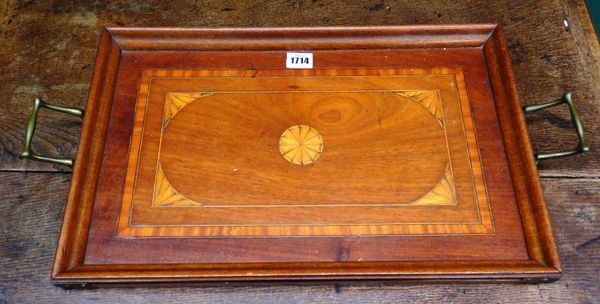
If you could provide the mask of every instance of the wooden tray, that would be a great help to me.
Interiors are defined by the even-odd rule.
[[[545,281],[560,278],[560,265],[501,30],[495,25],[323,28],[183,29],[112,28],[103,32],[52,277],[56,284],[115,283],[170,283],[395,280],[512,280]],[[289,52],[312,54],[311,68],[285,68],[292,63],[306,64],[307,59],[291,59]]]

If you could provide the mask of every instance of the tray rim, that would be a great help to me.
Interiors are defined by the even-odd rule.
[[[504,36],[498,24],[464,24],[460,25],[425,25],[403,26],[235,28],[107,28],[103,31],[91,85],[74,169],[57,248],[51,279],[54,284],[65,286],[78,286],[89,283],[107,284],[166,283],[199,283],[331,281],[450,280],[511,280],[531,282],[544,282],[559,279],[562,271],[548,213],[518,96]],[[472,47],[483,48],[500,127],[503,135],[505,149],[522,222],[529,260],[481,261],[315,262],[226,264],[150,264],[128,265],[84,265],[84,259],[96,190],[96,183],[101,165],[113,93],[115,88],[121,53],[127,50],[298,50],[297,45],[304,45],[316,50],[349,49]]]

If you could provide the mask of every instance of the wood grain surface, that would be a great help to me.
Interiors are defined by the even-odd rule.
[[[483,180],[479,150],[468,150],[477,145],[462,68],[442,69],[322,69],[309,71],[277,70],[160,70],[144,72],[137,97],[133,132],[119,232],[121,236],[168,236],[229,235],[334,235],[338,234],[381,235],[393,233],[423,234],[492,232],[486,188]],[[278,153],[277,140],[284,129],[303,122],[321,131],[327,142],[326,155],[316,164],[306,167],[290,166]],[[317,53],[321,65],[329,59],[325,54]],[[213,61],[220,57],[210,54]],[[378,57],[396,57],[389,54]],[[406,205],[428,207],[412,208]]]
[[[339,302],[388,303],[405,302],[592,303],[600,302],[599,227],[598,205],[600,154],[597,150],[600,127],[598,120],[598,48],[585,7],[576,0],[515,1],[333,1],[206,1],[194,4],[182,1],[79,2],[51,1],[7,1],[0,2],[0,33],[3,46],[0,50],[0,166],[0,188],[3,193],[0,206],[0,225],[4,234],[0,241],[0,303],[139,302],[179,301],[184,302]],[[225,288],[117,289],[65,291],[50,284],[49,275],[70,177],[69,173],[53,173],[66,168],[17,159],[26,121],[36,95],[59,104],[84,107],[102,26],[219,26],[350,25],[453,23],[463,22],[497,22],[503,23],[521,100],[527,104],[559,98],[565,90],[571,90],[584,121],[593,151],[581,156],[539,163],[542,181],[563,263],[564,277],[556,283],[539,285],[490,284],[339,286],[302,287],[298,286]],[[34,146],[38,151],[52,155],[75,155],[80,120],[44,111]],[[534,148],[541,151],[573,146],[575,135],[572,131],[567,108],[532,115],[527,121]]]
[[[597,287],[600,268],[600,226],[598,222],[600,210],[597,204],[589,204],[600,200],[600,179],[544,179],[545,193],[553,220],[564,269],[564,276],[556,283],[531,285],[509,284],[461,284],[329,285],[303,286],[210,287],[194,288],[134,288],[129,289],[111,288],[92,290],[66,290],[50,285],[49,273],[71,175],[64,173],[25,173],[9,172],[0,174],[0,187],[9,190],[0,206],[0,214],[7,215],[0,218],[0,226],[4,234],[0,241],[0,300],[4,303],[115,303],[119,302],[148,303],[158,302],[211,303],[266,303],[396,303],[400,302],[421,303],[516,303],[596,303],[600,296],[600,291]]]
[[[1,36],[6,46],[0,50],[1,113],[2,117],[0,127],[4,151],[0,168],[8,170],[69,170],[48,164],[38,163],[19,159],[14,151],[20,148],[24,124],[35,97],[40,96],[49,101],[71,106],[84,106],[102,26],[257,26],[434,24],[480,22],[499,22],[504,28],[522,102],[526,104],[537,103],[558,98],[567,90],[573,91],[573,97],[582,115],[591,147],[596,146],[600,129],[594,118],[598,111],[598,82],[589,76],[597,73],[598,60],[597,44],[583,29],[583,24],[589,24],[589,17],[576,0],[550,0],[530,2],[508,1],[481,2],[477,1],[453,1],[432,3],[426,1],[386,2],[374,1],[246,1],[242,4],[232,1],[206,1],[193,5],[177,2],[172,3],[136,1],[112,3],[98,2],[73,3],[60,1],[40,2],[16,1],[3,1]],[[568,110],[563,108],[532,115],[528,121],[534,149],[540,151],[557,149],[574,145],[574,135],[568,117]],[[62,115],[51,113],[43,131],[37,134],[34,146],[39,152],[54,155],[75,155],[78,131],[70,126],[77,123],[76,119],[66,126]],[[573,176],[573,163],[580,169],[576,176],[591,176],[600,165],[600,150],[593,149],[586,155],[567,160],[553,160],[540,164],[541,174],[545,176]],[[59,119],[64,123],[49,123]]]
[[[110,28],[103,32],[81,134],[80,142],[52,275],[56,284],[107,283],[241,282],[339,280],[507,280],[548,281],[560,278],[561,268],[516,88],[502,30],[495,24],[364,27],[189,29],[177,28]],[[244,204],[234,198],[232,206],[213,201],[200,208],[151,208],[157,160],[169,178],[190,176],[176,187],[197,201],[198,189],[187,180],[206,181],[208,177],[193,177],[185,167],[196,166],[218,175],[187,151],[203,156],[201,150],[185,149],[185,140],[207,147],[227,134],[217,134],[205,143],[178,131],[191,130],[204,137],[203,121],[243,138],[252,127],[240,130],[219,112],[201,107],[216,99],[224,113],[236,113],[238,107],[248,114],[236,121],[255,120],[275,144],[280,131],[294,121],[308,121],[332,134],[339,131],[312,117],[312,99],[305,94],[318,91],[317,97],[331,98],[333,92],[362,94],[365,88],[369,93],[360,100],[379,100],[370,92],[392,90],[414,99],[420,90],[437,90],[444,117],[422,111],[434,127],[443,126],[458,198],[456,206],[396,206],[366,210],[365,202],[348,200],[347,211],[330,215],[324,205],[300,205],[292,198],[294,213],[288,212],[281,203],[268,204],[276,196],[266,195],[258,205]],[[379,144],[362,137],[360,126],[378,132],[403,120],[403,115],[395,117],[392,102],[346,126],[359,130],[328,138],[342,146],[356,137],[376,148]],[[310,49],[319,60],[313,70],[281,70],[283,49]],[[200,102],[189,104],[167,120],[166,130],[164,113],[173,113],[165,98],[171,92],[196,92],[200,86],[213,95],[201,97]],[[415,126],[425,126],[412,109],[408,117],[417,124],[405,126],[403,132],[422,153],[438,154],[436,150],[425,149],[416,137]],[[339,180],[359,172],[378,178],[369,170],[383,166],[377,152],[366,167],[367,157],[356,161],[357,166]],[[250,164],[255,174],[282,180],[283,166],[273,172],[271,165]],[[246,180],[238,200],[254,199],[250,190],[258,181],[253,177]],[[240,94],[252,94],[271,90],[247,108]],[[248,156],[266,160],[267,152],[247,144]],[[375,200],[369,194],[341,187],[353,197]],[[270,102],[280,92],[295,96],[282,99],[282,107]],[[240,168],[250,162],[238,163],[228,153],[221,156]],[[228,141],[210,152],[235,147],[235,141]],[[298,187],[278,189],[280,194],[296,193]],[[189,163],[181,169],[168,171],[179,162]],[[376,187],[396,182],[385,177]],[[478,187],[480,177],[486,180],[485,192]],[[271,117],[272,125],[262,125],[264,115]],[[331,182],[327,182],[315,186],[329,191]],[[341,159],[331,158],[332,165],[342,166]],[[268,193],[269,183],[260,181],[264,192]],[[473,207],[473,200],[463,200],[477,196],[477,208]],[[344,147],[336,151],[363,151]],[[392,93],[391,100],[399,101],[400,95]],[[218,164],[221,158],[210,158],[210,163]],[[488,211],[494,209],[492,227]],[[230,192],[234,187],[225,187],[220,192]],[[125,233],[131,228],[142,233]],[[428,228],[440,223],[440,230]],[[391,178],[397,175],[388,167]],[[417,175],[415,181],[428,179]],[[335,207],[346,201],[334,201]],[[454,238],[454,233],[468,233]]]

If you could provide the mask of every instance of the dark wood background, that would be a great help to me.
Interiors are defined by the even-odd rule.
[[[512,1],[433,1],[421,0],[399,1],[334,1],[312,0],[280,1],[135,1],[125,2],[91,1],[0,1],[0,303],[123,302],[283,302],[287,303],[304,302],[429,302],[556,303],[569,302],[600,303],[600,117],[598,112],[600,99],[600,50],[583,1],[560,0]],[[245,26],[377,25],[469,23],[470,22],[498,22],[504,26],[521,100],[525,104],[538,103],[560,97],[566,89],[572,91],[583,118],[592,151],[585,155],[540,163],[539,168],[564,268],[564,277],[556,283],[536,285],[494,284],[432,284],[280,286],[260,287],[144,288],[127,289],[66,290],[50,285],[49,276],[71,174],[67,168],[18,159],[26,122],[35,96],[59,104],[84,107],[101,29],[105,26],[183,26],[188,27]],[[41,116],[34,147],[39,152],[51,155],[75,155],[80,124],[77,119],[45,111]],[[566,107],[530,116],[528,122],[534,149],[541,151],[573,147],[576,139]]]

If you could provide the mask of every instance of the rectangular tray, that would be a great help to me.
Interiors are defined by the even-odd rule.
[[[560,264],[517,94],[503,35],[498,25],[476,25],[306,28],[189,29],[109,28],[102,36],[52,276],[53,282],[60,285],[88,284],[276,282],[294,281],[485,280],[549,281],[560,277]],[[313,68],[286,69],[287,52],[312,53]]]

